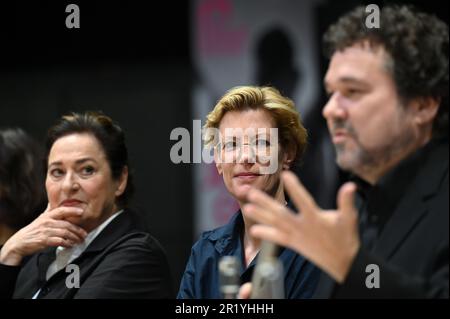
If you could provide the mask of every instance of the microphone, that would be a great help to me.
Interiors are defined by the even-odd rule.
[[[257,264],[253,273],[252,280],[251,299],[284,299],[285,296],[284,291],[284,273],[283,266],[277,257],[278,247],[276,244],[268,241],[262,241],[261,248],[258,257]]]
[[[237,257],[233,256],[225,256],[219,259],[219,272],[220,290],[224,299],[236,299],[239,291],[240,285],[240,272],[241,268],[240,263]]]

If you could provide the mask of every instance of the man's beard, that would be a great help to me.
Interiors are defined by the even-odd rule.
[[[364,147],[360,141],[357,133],[351,124],[342,120],[337,120],[332,123],[331,131],[338,129],[344,129],[348,134],[355,144],[355,148],[352,150],[347,150],[345,143],[341,144],[335,144],[336,156],[336,160],[339,167],[344,170],[360,176],[361,175],[365,175],[366,172],[374,172],[385,166],[398,156],[414,142],[414,133],[410,130],[406,130],[399,135],[370,150]]]

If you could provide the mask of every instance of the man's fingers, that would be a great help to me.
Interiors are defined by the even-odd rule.
[[[252,203],[253,204],[246,204],[243,208],[247,215],[252,219],[260,223],[272,225],[276,222],[275,215],[262,207]]]
[[[289,235],[285,232],[273,227],[265,225],[258,224],[251,227],[250,230],[251,235],[253,236],[261,239],[270,241],[282,246],[289,246]]]
[[[252,287],[251,283],[247,282],[240,287],[238,295],[238,299],[250,299],[251,291]]]
[[[339,189],[338,196],[338,209],[339,211],[347,216],[352,217],[356,217],[355,198],[356,186],[354,183],[348,182],[350,183],[346,183]]]
[[[265,206],[259,206],[252,203],[244,205],[244,209],[248,216],[254,220],[260,223],[270,225],[282,229],[284,229],[290,225],[293,221],[295,215],[282,205],[277,206],[276,205],[274,209],[270,209]]]
[[[286,172],[282,172],[282,179],[287,191],[298,210],[299,209],[301,214],[309,214],[319,209],[313,198],[299,180],[294,173],[288,171],[284,171]]]
[[[274,211],[280,211],[284,209],[284,205],[278,202],[268,195],[260,190],[253,188],[249,190],[248,196],[248,200],[252,203],[256,205],[261,207],[265,207],[267,210]]]

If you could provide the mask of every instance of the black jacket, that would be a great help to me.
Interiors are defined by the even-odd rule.
[[[60,298],[64,299],[77,298],[170,298],[174,297],[168,263],[164,251],[156,240],[142,228],[138,218],[130,211],[125,211],[110,222],[78,258],[70,263],[79,266],[80,280],[79,288],[68,288],[66,282],[74,272],[67,272],[63,268],[46,282],[46,273],[49,266],[55,259],[55,248],[49,248],[33,255],[24,262],[21,267],[15,267],[0,265],[0,296],[4,298],[32,298],[37,291],[41,289],[38,298]]]
[[[443,141],[434,141],[413,155],[391,173],[388,184],[389,190],[384,196],[378,198],[375,204],[388,210],[378,212],[383,216],[387,216],[386,221],[379,235],[369,249],[362,245],[352,265],[345,282],[341,285],[336,284],[331,278],[323,273],[315,298],[430,298],[449,297],[449,149],[448,140]],[[379,266],[380,287],[368,289],[366,285],[367,276],[374,271],[365,269],[370,263]],[[395,203],[389,203],[394,192],[395,194]]]

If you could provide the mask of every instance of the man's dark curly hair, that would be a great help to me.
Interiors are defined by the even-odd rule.
[[[330,58],[334,52],[342,50],[357,43],[368,41],[372,47],[382,46],[393,60],[388,62],[400,97],[405,103],[415,98],[433,98],[440,101],[440,107],[433,124],[433,136],[448,136],[449,58],[449,37],[447,24],[432,15],[418,11],[410,6],[400,6],[394,5],[385,7],[380,10],[380,28],[367,28],[365,22],[368,15],[364,6],[358,7],[339,19],[324,35],[323,41],[326,56]]]

